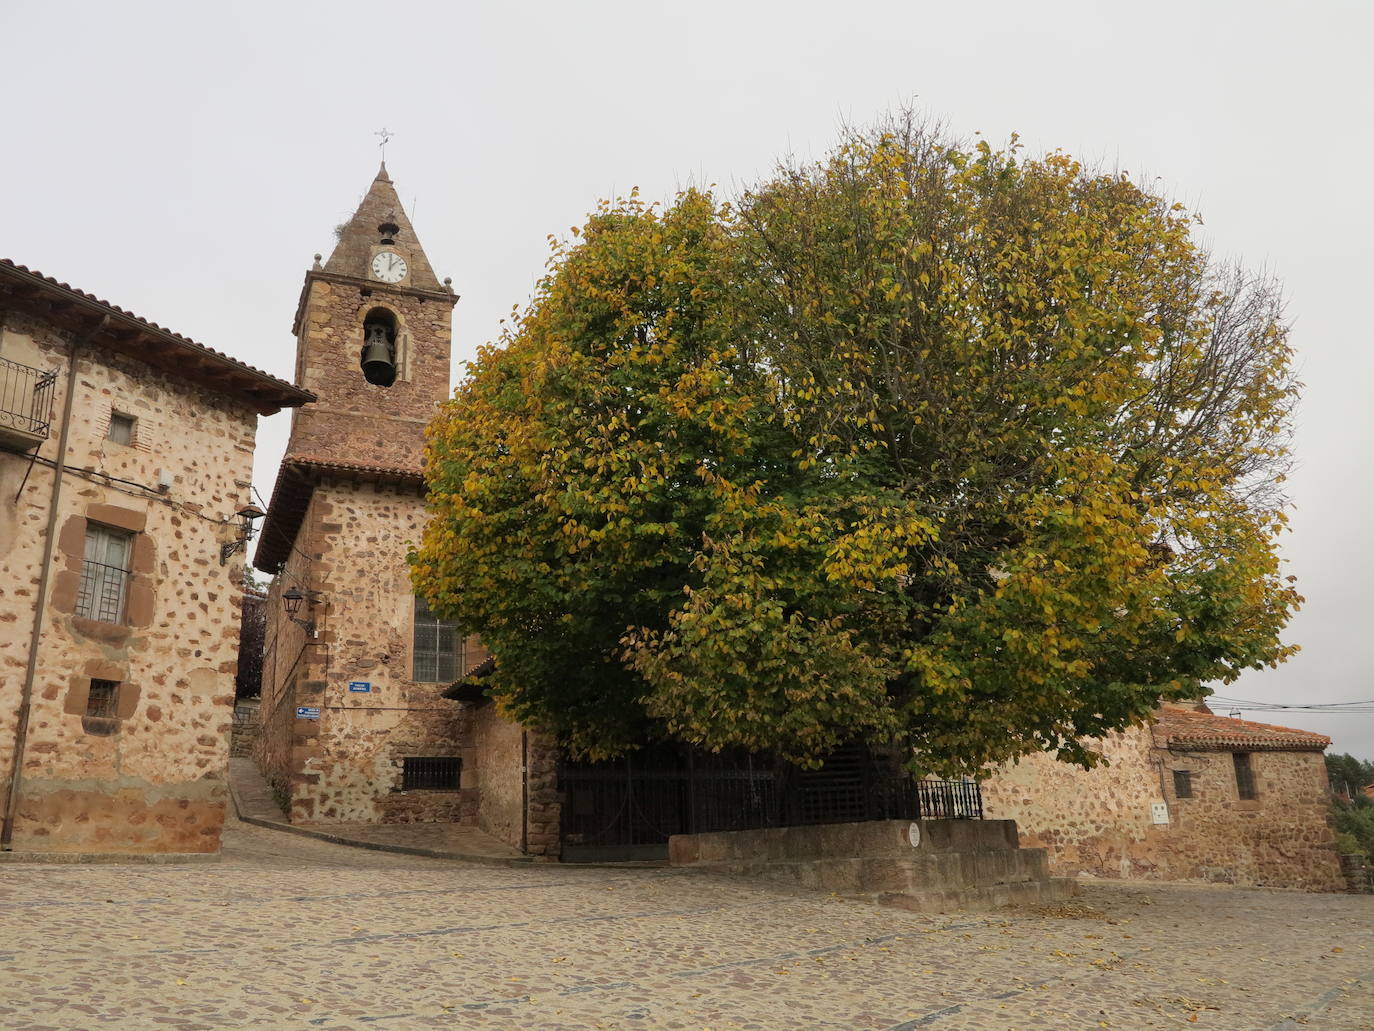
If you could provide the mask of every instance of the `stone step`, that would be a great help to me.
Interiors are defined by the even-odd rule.
[[[872,901],[914,912],[929,914],[962,910],[988,910],[1014,905],[1041,905],[1068,900],[1078,895],[1079,887],[1073,878],[1057,878],[967,889],[898,893],[880,893],[870,897]]]
[[[1047,878],[1047,865],[1044,849],[1029,849],[990,853],[952,853],[922,856],[890,857],[838,857],[789,861],[739,861],[698,865],[723,872],[756,876],[792,883],[811,889],[848,893],[941,891],[969,887],[984,887],[1041,881]]]

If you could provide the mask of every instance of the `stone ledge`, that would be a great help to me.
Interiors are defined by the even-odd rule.
[[[937,912],[952,909],[984,909],[1063,900],[1078,894],[1075,880],[1049,877],[1044,849],[1020,849],[1013,821],[919,821],[878,821],[675,836],[669,840],[671,865],[756,877],[923,912]]]
[[[64,852],[0,851],[0,863],[35,863],[59,865],[95,865],[128,864],[157,865],[211,863],[219,862],[221,858],[220,852],[196,853],[100,853]]]

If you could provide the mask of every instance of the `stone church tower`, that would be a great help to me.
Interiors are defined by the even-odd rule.
[[[458,297],[435,274],[383,165],[327,261],[307,271],[295,321],[297,382],[319,399],[297,413],[255,557],[256,567],[273,575],[263,673],[262,725],[255,758],[298,822],[469,822],[529,852],[557,851],[557,839],[532,841],[529,832],[528,737],[495,714],[493,706],[450,700],[441,693],[487,656],[480,646],[434,616],[412,592],[405,554],[420,538],[426,515],[421,471],[425,426],[449,392],[451,313]]]

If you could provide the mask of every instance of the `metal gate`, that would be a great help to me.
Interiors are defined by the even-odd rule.
[[[976,782],[916,781],[893,760],[858,746],[838,750],[819,769],[809,770],[749,753],[717,754],[666,748],[636,753],[617,761],[586,764],[565,763],[560,769],[562,804],[562,854],[564,861],[616,861],[666,858],[668,837],[675,834],[887,819],[981,818],[981,796]]]

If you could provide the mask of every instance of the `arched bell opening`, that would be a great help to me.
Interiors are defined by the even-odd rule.
[[[373,308],[365,317],[363,325],[364,339],[360,363],[364,377],[369,383],[384,387],[392,386],[396,378],[396,354],[397,324],[394,314],[383,308]]]

